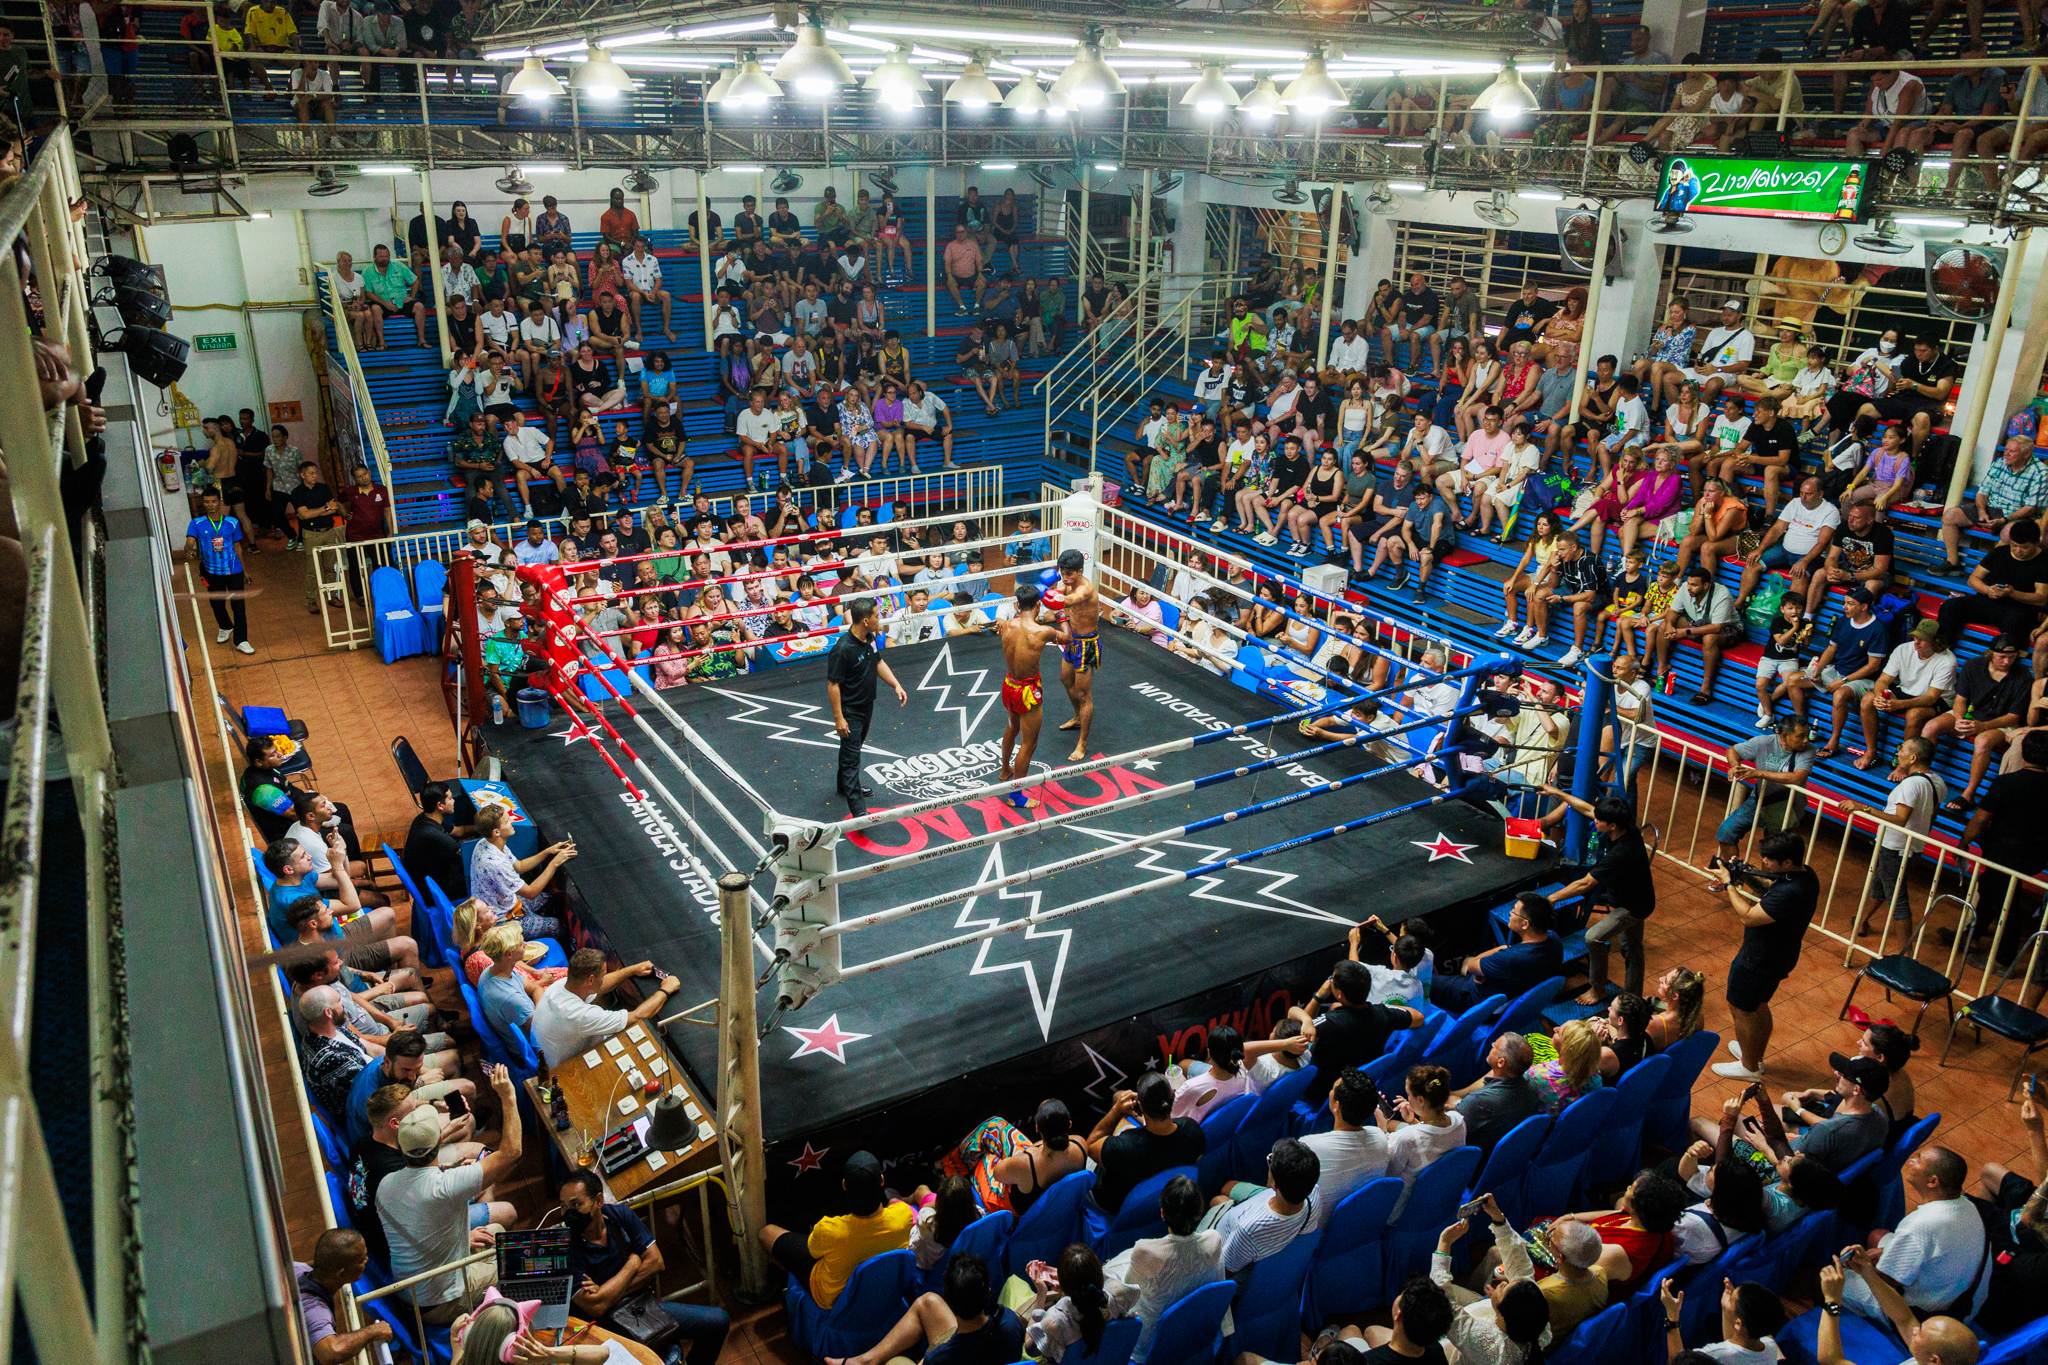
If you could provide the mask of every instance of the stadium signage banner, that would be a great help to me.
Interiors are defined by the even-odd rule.
[[[1866,167],[1857,162],[1783,161],[1707,155],[1669,157],[1663,167],[1656,206],[1659,211],[1823,221],[1856,221],[1861,215],[1867,182]]]

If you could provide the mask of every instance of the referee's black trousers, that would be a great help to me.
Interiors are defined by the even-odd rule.
[[[861,784],[861,753],[872,718],[872,709],[865,712],[843,711],[849,729],[840,741],[837,780],[837,792],[841,797],[858,798]]]

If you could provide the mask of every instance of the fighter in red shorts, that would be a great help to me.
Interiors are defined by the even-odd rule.
[[[1007,780],[1028,775],[1042,721],[1043,683],[1041,673],[1041,656],[1048,644],[1065,645],[1070,638],[1064,628],[1039,621],[1040,590],[1036,584],[1027,582],[1016,586],[1016,616],[997,625],[1007,671],[1000,698],[1008,716],[1002,743],[1003,764],[1002,777]],[[1034,809],[1041,803],[1020,791],[1011,793],[1009,799],[1017,809]]]

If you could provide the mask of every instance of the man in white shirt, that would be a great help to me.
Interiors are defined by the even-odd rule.
[[[1907,738],[1917,737],[1928,721],[1951,706],[1955,689],[1956,659],[1952,652],[1940,646],[1938,621],[1924,620],[1915,625],[1911,637],[1890,653],[1874,686],[1860,698],[1860,710],[1868,746],[1866,753],[1854,762],[1857,769],[1870,770],[1884,751],[1883,716],[1900,717]]]
[[[1434,424],[1430,413],[1418,411],[1415,415],[1410,433],[1401,451],[1400,460],[1411,464],[1424,480],[1433,484],[1444,475],[1457,469],[1459,464],[1456,445],[1452,433]],[[1491,406],[1488,410],[1498,425],[1499,409]]]
[[[562,472],[551,460],[552,440],[539,427],[527,426],[522,412],[514,411],[504,421],[504,451],[514,474],[519,501],[529,521],[536,519],[527,487],[530,481],[544,477],[553,481],[559,496],[567,491],[567,482]]]
[[[469,1255],[471,1230],[481,1228],[496,1234],[517,1217],[509,1204],[476,1202],[481,1193],[514,1173],[522,1157],[522,1131],[516,1094],[505,1066],[489,1067],[490,1084],[498,1100],[501,1117],[500,1142],[477,1162],[449,1167],[438,1166],[441,1136],[448,1119],[436,1103],[413,1108],[398,1124],[397,1145],[407,1167],[385,1176],[376,1189],[376,1211],[387,1237],[393,1277],[408,1278]],[[447,1326],[469,1309],[495,1278],[495,1263],[487,1260],[422,1281],[410,1291],[426,1324]]]
[[[1744,309],[1741,302],[1730,298],[1720,308],[1720,325],[1710,331],[1698,350],[1698,358],[1694,366],[1681,369],[1666,378],[1666,401],[1676,401],[1683,382],[1690,381],[1701,385],[1703,402],[1713,403],[1723,389],[1748,372],[1755,352],[1755,337],[1742,323]]]
[[[317,111],[331,131],[336,124],[333,76],[327,69],[308,57],[293,70],[289,79],[297,120],[302,125],[309,125],[311,113]]]
[[[539,361],[556,353],[561,340],[560,326],[540,300],[534,300],[528,306],[527,315],[518,325],[518,357],[524,379],[529,389],[533,386]]]
[[[1981,1309],[1992,1278],[1989,1260],[1993,1254],[1982,1219],[1972,1201],[1963,1195],[1968,1170],[1964,1158],[1941,1146],[1923,1145],[1906,1161],[1900,1176],[1907,1191],[1919,1190],[1923,1200],[1902,1218],[1897,1229],[1881,1236],[1876,1271],[1899,1287],[1908,1307],[1923,1314],[1941,1312],[1950,1304],[1968,1296],[1970,1316]],[[1887,1325],[1885,1313],[1860,1275],[1844,1284],[1843,1305],[1881,1325]]]
[[[1193,385],[1195,399],[1211,419],[1216,418],[1220,412],[1226,387],[1230,376],[1222,353],[1218,352],[1211,355],[1202,370],[1198,372]]]
[[[518,328],[518,320],[505,310],[505,301],[501,295],[490,300],[484,313],[477,317],[478,334],[499,349],[509,351]]]
[[[664,288],[660,262],[649,253],[647,240],[643,237],[635,240],[633,251],[624,260],[623,269],[630,297],[630,311],[632,319],[637,327],[643,305],[650,300],[659,303],[664,337],[672,343],[675,339],[672,329],[672,294]]]
[[[653,975],[653,963],[645,961],[607,973],[604,969],[605,956],[599,950],[586,948],[570,956],[566,977],[547,988],[536,1003],[530,1029],[535,1044],[549,1066],[558,1065],[636,1023],[654,1016],[666,1001],[679,992],[682,983],[673,976],[664,976],[658,987],[630,1011],[604,1009],[592,1003],[597,996],[608,993],[628,979]]]
[[[1827,551],[1843,521],[1838,507],[1824,498],[1819,478],[1811,475],[1801,482],[1799,496],[1784,506],[1745,566],[1737,595],[1738,611],[1747,602],[1764,573],[1772,569],[1783,570],[1791,581],[1793,594],[1803,600],[1809,578],[1825,563]]]
[[[939,616],[929,611],[930,593],[926,588],[916,588],[909,593],[907,607],[889,617],[887,629],[887,643],[892,646],[912,644],[939,638],[941,633]]]
[[[1891,777],[1895,784],[1882,807],[1846,798],[1839,803],[1842,814],[1865,813],[1880,822],[1878,862],[1872,877],[1869,905],[1856,930],[1859,937],[1876,932],[1876,911],[1888,904],[1894,920],[1907,921],[1911,915],[1903,875],[1906,857],[1917,850],[1918,841],[1910,836],[1926,836],[1937,811],[1947,798],[1944,780],[1930,768],[1936,744],[1922,735],[1903,740],[1897,749]]]
[[[779,438],[780,418],[766,410],[764,390],[756,388],[749,393],[748,408],[738,414],[735,429],[747,488],[753,488],[755,481],[754,468],[755,460],[773,458],[776,462],[779,481],[786,481],[789,455],[787,448]]]
[[[1331,343],[1323,376],[1326,387],[1334,392],[1341,392],[1351,378],[1364,376],[1370,363],[1369,340],[1360,334],[1355,320],[1345,319],[1342,324],[1340,337]]]
[[[1312,1199],[1314,1210],[1311,1229],[1323,1227],[1340,1201],[1367,1183],[1385,1174],[1389,1158],[1389,1139],[1378,1127],[1376,1113],[1380,1100],[1378,1090],[1362,1071],[1351,1069],[1341,1074],[1330,1095],[1333,1129],[1301,1138],[1301,1143],[1317,1156],[1321,1170]]]

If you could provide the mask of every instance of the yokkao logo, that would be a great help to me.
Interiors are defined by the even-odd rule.
[[[972,793],[1001,780],[1002,747],[999,740],[988,740],[866,765],[865,775],[872,784],[913,800]],[[1048,763],[1033,762],[1033,773],[1050,772]]]

